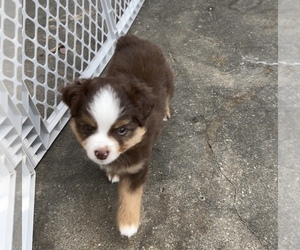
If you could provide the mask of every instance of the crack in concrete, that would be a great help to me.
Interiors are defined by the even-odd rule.
[[[262,61],[257,58],[254,58],[254,59],[243,56],[242,57],[243,60],[252,64],[260,64],[268,66],[276,66],[280,65],[293,66],[300,66],[300,62],[288,62],[284,61],[272,62]]]
[[[253,236],[257,239],[259,243],[264,249],[268,250],[268,247],[263,244],[259,237],[255,233],[248,225],[247,221],[244,220],[240,214],[236,206],[237,200],[237,189],[233,181],[223,172],[222,168],[219,163],[216,156],[215,152],[214,152],[212,144],[210,140],[210,136],[208,132],[208,126],[206,118],[204,117],[205,128],[205,132],[207,140],[206,139],[209,148],[210,148],[211,153],[216,162],[219,167],[220,168],[218,168],[223,177],[228,181],[233,188],[234,190],[234,199],[233,206],[234,210],[237,215],[239,219],[242,223]]]

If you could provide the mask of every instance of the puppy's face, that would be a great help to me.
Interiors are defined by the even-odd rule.
[[[146,131],[145,122],[150,113],[153,104],[150,90],[142,84],[126,82],[126,79],[114,78],[95,78],[90,80],[83,80],[75,82],[63,89],[63,101],[70,107],[71,115],[71,127],[77,139],[86,151],[89,158],[100,165],[110,164],[119,158],[126,151],[141,142]]]

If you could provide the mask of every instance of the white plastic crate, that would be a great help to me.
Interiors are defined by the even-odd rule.
[[[22,249],[32,249],[33,213],[34,203],[35,173],[34,169],[45,153],[69,119],[67,108],[61,101],[60,89],[68,82],[80,77],[91,77],[101,73],[111,58],[117,38],[127,32],[143,4],[144,0],[60,0],[56,1],[42,0],[0,0],[0,98],[1,102],[0,113],[0,219],[0,250],[13,248],[14,215],[18,209],[22,212]],[[17,169],[22,163],[22,190],[16,190]],[[15,209],[15,195],[22,193],[22,208]]]

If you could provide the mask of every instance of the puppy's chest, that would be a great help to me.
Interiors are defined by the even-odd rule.
[[[122,165],[122,163],[115,163],[108,165],[100,165],[100,169],[104,170],[107,174],[114,174],[118,175],[127,174],[134,174],[139,172],[144,166],[144,160],[141,160],[136,163],[134,163],[130,165]]]

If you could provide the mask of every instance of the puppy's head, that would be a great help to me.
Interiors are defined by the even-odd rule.
[[[120,155],[137,144],[142,141],[143,137],[146,132],[146,121],[151,112],[153,105],[153,97],[150,89],[143,84],[136,82],[130,82],[125,78],[103,78],[99,77],[92,79],[85,79],[73,82],[62,90],[62,97],[64,102],[69,106],[71,114],[71,128],[77,139],[86,151],[89,158],[100,165],[104,165],[109,164],[117,160]]]

